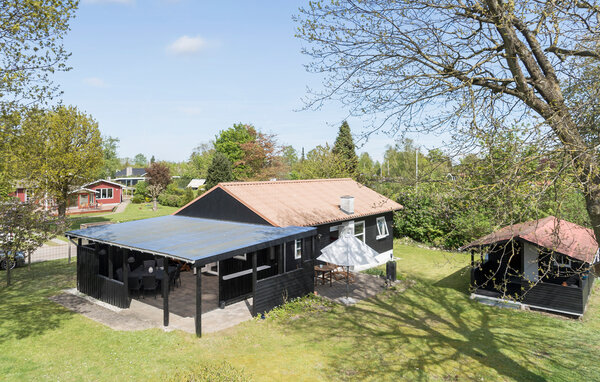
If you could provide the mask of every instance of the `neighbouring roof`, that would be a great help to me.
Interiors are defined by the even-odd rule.
[[[350,178],[326,179],[279,181],[221,183],[214,187],[222,189],[271,224],[278,227],[295,226],[314,226],[326,223],[348,220],[370,215],[379,214],[401,209],[401,205]],[[340,209],[340,196],[354,196],[354,214],[347,214]]]
[[[304,227],[277,227],[180,216],[164,216],[153,218],[116,224],[99,226],[66,232],[66,237],[77,237],[130,249],[179,259],[190,262],[206,263],[231,257],[236,255],[255,251],[297,239],[316,235],[316,229]]]
[[[137,168],[129,167],[131,168],[127,168],[117,171],[115,174],[115,178],[122,177],[140,177],[145,176],[146,172],[145,168]]]
[[[81,188],[80,188],[70,192],[68,193],[71,194],[90,193],[95,194],[96,192],[96,190],[88,189],[83,187]]]
[[[113,185],[117,187],[122,188],[124,187],[124,185],[114,182],[103,179],[100,179],[86,184],[81,187],[81,188],[85,188],[102,182]]]
[[[582,261],[592,264],[597,261],[598,245],[593,231],[565,220],[560,220],[553,216],[550,216],[545,218],[533,221],[511,225],[503,228],[479,239],[461,248],[463,250],[475,247],[489,246],[493,244],[507,241],[518,238],[576,259]]]
[[[191,180],[186,187],[189,188],[196,188],[196,189],[204,185],[206,180],[204,179],[199,179],[195,178]]]

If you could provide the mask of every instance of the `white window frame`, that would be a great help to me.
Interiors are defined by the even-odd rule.
[[[298,260],[302,258],[302,239],[297,239],[296,241],[295,239],[294,258],[296,260]]]
[[[353,233],[355,237],[362,241],[364,243],[365,243],[366,237],[366,228],[365,221],[354,221],[353,229]],[[363,228],[362,233],[358,234],[356,232],[356,226],[358,225],[362,225]]]
[[[114,195],[114,190],[111,188],[99,188],[97,189],[96,190],[96,199],[113,199]],[[110,198],[108,195],[108,191],[110,191]],[[104,196],[103,194],[104,192]]]
[[[378,235],[376,237],[377,240],[382,239],[388,236],[389,236],[389,231],[388,229],[386,220],[384,216],[379,216],[381,217],[377,217],[376,222],[377,231]],[[381,232],[380,220],[381,221],[383,221],[384,232]]]
[[[572,267],[571,258],[570,258],[566,256],[558,256],[560,257],[554,259],[555,264],[559,269],[562,268],[570,268]]]
[[[240,260],[244,261],[247,261],[247,253],[242,254],[244,255],[237,255],[232,258]]]

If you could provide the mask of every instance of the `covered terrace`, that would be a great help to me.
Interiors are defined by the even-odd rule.
[[[184,305],[179,297],[173,305],[176,310],[193,307],[196,335],[201,336],[203,306],[203,280],[211,279],[207,286],[213,309],[252,297],[252,314],[256,315],[281,300],[282,290],[291,297],[313,291],[312,272],[314,261],[316,229],[305,227],[278,227],[181,216],[165,216],[156,218],[110,225],[99,226],[66,232],[66,236],[77,240],[77,289],[81,292],[120,308],[128,308],[137,291],[132,290],[132,276],[144,276],[153,275],[159,280],[164,326],[169,326],[169,294],[174,293],[184,294]],[[187,285],[178,289],[172,289],[173,271],[182,267],[189,267],[190,271],[183,278]],[[145,297],[156,306],[153,296]],[[145,262],[155,266],[144,267]]]

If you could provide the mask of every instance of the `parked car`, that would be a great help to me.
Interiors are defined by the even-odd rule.
[[[6,270],[9,265],[11,270],[17,266],[21,266],[25,265],[25,257],[23,253],[21,252],[17,252],[13,259],[7,259],[4,252],[0,252],[0,270]]]

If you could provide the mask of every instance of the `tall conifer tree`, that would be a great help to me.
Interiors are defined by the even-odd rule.
[[[344,163],[349,176],[356,178],[358,171],[358,157],[355,151],[355,147],[349,126],[346,120],[341,125],[335,142],[333,148],[333,153],[341,159]]]

